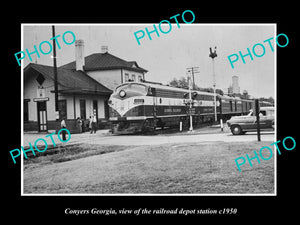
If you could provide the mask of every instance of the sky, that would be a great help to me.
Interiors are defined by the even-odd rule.
[[[209,56],[209,48],[217,47],[217,56],[214,64],[216,79],[216,87],[226,92],[228,87],[232,84],[232,75],[238,75],[241,93],[245,90],[254,97],[275,97],[275,64],[276,48],[275,41],[271,40],[274,52],[270,48],[269,44],[263,41],[275,36],[276,25],[270,24],[180,24],[180,28],[174,23],[170,32],[165,34],[159,31],[158,23],[148,24],[124,24],[55,24],[55,35],[61,35],[57,39],[62,49],[56,48],[57,58],[57,65],[60,66],[75,60],[75,44],[67,45],[62,41],[62,35],[67,31],[73,32],[77,39],[84,39],[84,56],[101,52],[101,46],[108,46],[108,52],[124,60],[137,62],[139,66],[147,70],[145,79],[166,84],[174,78],[187,77],[187,68],[194,67],[200,67],[195,75],[195,84],[201,87],[212,87],[213,81],[213,67],[212,60]],[[22,52],[26,49],[30,52],[34,51],[34,45],[38,47],[41,42],[50,40],[52,36],[52,24],[23,24],[23,43]],[[246,63],[244,65],[240,56],[233,70],[228,59],[229,55],[242,53],[246,56],[248,47],[252,52],[252,47],[258,43],[264,44],[265,50],[264,56],[260,45],[255,48],[257,55],[263,55],[262,57],[257,57],[252,53],[253,61],[248,55],[244,58]],[[150,32],[153,28],[153,24],[157,27],[160,36],[158,37],[155,32],[151,33],[152,41],[148,38],[147,33],[141,40],[139,46],[133,33],[142,29],[145,33],[146,26]],[[53,66],[52,52],[48,55],[41,54],[39,59],[36,54],[32,54],[32,62],[47,65]],[[24,68],[30,61],[27,55],[22,61]],[[72,36],[67,33],[65,37],[67,42],[72,41]],[[168,24],[163,24],[162,28],[165,32],[170,29]],[[47,53],[47,45],[43,44],[43,50]]]

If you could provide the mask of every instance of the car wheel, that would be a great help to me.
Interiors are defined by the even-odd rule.
[[[243,133],[243,132],[240,126],[238,125],[234,125],[232,126],[231,127],[231,131],[233,135],[239,135]]]

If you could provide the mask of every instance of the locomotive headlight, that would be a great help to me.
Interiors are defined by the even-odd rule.
[[[119,96],[122,98],[126,96],[126,92],[123,90],[122,89],[119,93]]]

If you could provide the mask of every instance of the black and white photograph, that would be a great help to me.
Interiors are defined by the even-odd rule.
[[[158,25],[148,24],[73,24],[69,25],[23,24],[23,51],[18,55],[23,67],[23,146],[28,157],[23,159],[22,194],[77,195],[91,194],[100,195],[228,195],[276,195],[276,152],[270,151],[271,145],[275,141],[276,63],[275,59],[277,44],[284,45],[289,42],[284,36],[276,38],[276,24],[173,24],[165,22]],[[257,123],[255,100],[258,100],[261,142],[257,142]],[[68,140],[61,142],[63,133],[58,131],[63,128],[68,129]],[[264,145],[270,147],[260,150]]]
[[[293,203],[297,195],[298,153],[297,149],[298,107],[297,56],[299,48],[297,33],[296,6],[290,3],[256,3],[212,2],[209,7],[198,2],[198,7],[174,3],[170,5],[126,2],[124,7],[115,1],[112,7],[99,2],[62,3],[46,2],[40,3],[26,2],[26,6],[6,7],[2,16],[3,28],[2,43],[3,50],[2,107],[3,165],[4,208],[3,215],[10,220],[20,218],[21,223],[81,223],[113,223],[115,219],[124,223],[138,219],[143,222],[153,218],[160,223],[165,217],[168,224],[174,219],[188,225],[189,219],[201,223],[206,219],[213,224],[219,218],[223,224],[228,219],[272,222],[284,218],[296,217],[298,208]]]

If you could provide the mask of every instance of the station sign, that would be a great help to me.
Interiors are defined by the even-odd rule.
[[[45,97],[43,98],[33,98],[34,103],[35,102],[44,101],[49,101],[49,97]]]

